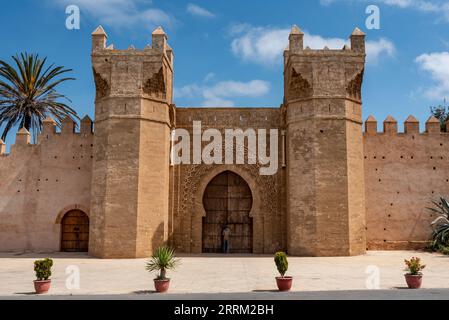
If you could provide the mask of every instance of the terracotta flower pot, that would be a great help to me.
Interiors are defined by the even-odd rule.
[[[154,284],[156,292],[161,293],[167,292],[169,288],[170,283],[170,279],[162,280],[160,280],[154,279]]]
[[[279,291],[283,291],[282,292],[286,291],[290,291],[292,284],[293,278],[291,277],[276,277],[276,280]]]
[[[40,281],[35,279],[34,284],[36,294],[44,294],[48,292],[50,288],[51,284],[51,280],[44,280]]]
[[[422,275],[417,275],[405,274],[405,278],[408,286],[410,289],[418,289],[421,287],[422,283]]]

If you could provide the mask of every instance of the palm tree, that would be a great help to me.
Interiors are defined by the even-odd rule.
[[[0,128],[4,128],[0,139],[5,140],[10,130],[15,126],[26,129],[30,132],[33,132],[33,136],[42,131],[43,120],[47,117],[51,117],[57,122],[59,126],[64,118],[69,117],[73,120],[79,120],[77,112],[61,101],[65,99],[70,102],[68,98],[54,90],[58,85],[66,81],[76,79],[67,77],[58,79],[58,77],[68,72],[72,71],[72,69],[66,69],[62,66],[54,67],[53,64],[47,67],[45,65],[47,58],[42,59],[36,54],[30,55],[26,53],[22,53],[12,57],[15,63],[15,68],[4,61],[0,60]]]
[[[176,258],[174,249],[167,247],[163,246],[158,248],[150,260],[146,263],[146,269],[150,272],[159,271],[159,276],[155,279],[160,280],[166,280],[166,274],[167,270],[175,269],[181,260]]]

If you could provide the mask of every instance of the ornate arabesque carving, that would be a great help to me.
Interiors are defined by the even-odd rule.
[[[143,92],[148,95],[158,98],[162,99],[166,99],[166,87],[164,71],[163,67],[161,67],[159,71],[156,73],[150,78],[145,81],[143,88]]]
[[[209,173],[212,168],[216,168],[217,165],[213,166],[203,164],[199,165],[190,165],[184,176],[182,184],[182,195],[180,201],[179,215],[182,217],[189,213],[194,214],[194,203],[195,195],[198,191],[198,187],[203,178]],[[242,165],[242,168],[246,171],[253,177],[260,189],[263,195],[262,200],[263,205],[262,206],[265,211],[263,215],[271,214],[274,216],[279,213],[278,202],[276,175],[266,176],[260,174],[259,170],[261,167],[260,163],[255,165]]]
[[[93,71],[95,84],[96,86],[96,99],[100,99],[109,95],[110,93],[110,86],[108,82],[97,72],[96,71],[94,67]]]
[[[261,212],[257,212],[258,216],[263,219],[266,217],[275,217],[280,216],[281,212],[278,199],[279,200],[277,175],[261,175],[260,170],[262,164],[258,163],[254,165],[241,165],[241,168],[249,174],[259,189],[258,191],[261,195]],[[198,165],[189,165],[181,180],[181,197],[179,198],[178,219],[184,219],[190,215],[192,219],[198,212],[195,211],[195,195],[199,192],[198,188],[209,172],[221,165],[209,165],[202,164]],[[245,158],[247,158],[248,152],[247,146],[245,149]],[[256,192],[256,190],[251,190],[252,192]]]
[[[364,70],[363,70],[355,76],[355,78],[350,81],[347,86],[346,91],[349,96],[350,97],[357,100],[361,100],[361,92],[362,84],[363,80]]]
[[[298,99],[311,97],[313,93],[311,84],[304,78],[303,78],[301,74],[296,72],[297,71],[293,68],[292,68],[290,80],[289,85],[289,95],[291,99]]]

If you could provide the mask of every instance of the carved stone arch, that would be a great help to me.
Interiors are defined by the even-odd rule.
[[[171,128],[174,129],[176,126],[176,106],[173,104],[172,103],[169,107],[169,119]]]
[[[260,191],[256,181],[249,173],[240,166],[236,165],[221,165],[210,170],[202,179],[195,195],[194,206],[194,210],[199,213],[202,217],[206,217],[206,212],[204,208],[203,200],[203,196],[206,189],[209,184],[215,177],[224,172],[230,171],[238,175],[243,178],[248,185],[251,191],[253,199],[253,204],[250,213],[249,212],[250,217],[254,217],[257,212],[261,213],[261,206],[262,204],[260,196]]]
[[[267,222],[266,217],[273,217],[280,214],[280,208],[278,200],[278,193],[277,176],[261,176],[259,170],[261,166],[259,163],[255,165],[190,165],[185,172],[181,181],[182,186],[180,200],[179,215],[183,220],[184,230],[184,234],[183,238],[191,243],[184,242],[179,245],[187,252],[194,253],[202,253],[202,220],[205,213],[202,197],[207,186],[212,179],[219,174],[225,171],[231,171],[241,176],[247,183],[251,190],[253,197],[253,205],[250,213],[253,220],[254,237],[253,238],[253,252],[257,254],[264,253],[269,245],[270,240],[266,225]]]
[[[191,242],[190,253],[202,253],[202,220],[206,214],[203,203],[203,195],[208,185],[215,177],[224,172],[230,171],[242,177],[248,185],[251,191],[253,198],[253,204],[249,216],[253,218],[253,249],[254,253],[263,253],[263,245],[264,229],[263,225],[264,219],[264,208],[261,196],[262,192],[261,187],[257,182],[257,178],[248,168],[253,166],[235,165],[223,165],[215,166],[199,165],[196,169],[203,171],[202,174],[198,172],[196,186],[193,192],[193,202],[190,208],[185,211],[191,211]]]
[[[68,211],[79,210],[83,212],[90,218],[90,213],[88,208],[82,205],[77,204],[73,204],[65,207],[61,210],[58,213],[55,222],[55,224],[61,224],[62,220],[66,213],[70,212]]]
[[[310,97],[313,95],[313,91],[311,83],[300,73],[296,71],[293,66],[291,69],[290,77],[288,85],[289,98],[294,100],[297,99],[301,99]]]
[[[148,95],[154,97],[161,99],[166,99],[166,76],[165,72],[164,67],[160,67],[159,71],[153,74],[152,77],[147,79],[144,84],[143,89],[143,93]]]
[[[363,79],[364,73],[364,69],[363,69],[353,77],[349,82],[346,89],[346,93],[347,93],[349,97],[357,100],[361,100],[361,94]]]
[[[93,68],[94,80],[96,88],[96,99],[100,99],[109,96],[111,88],[110,85],[107,80],[102,77],[100,73],[95,70],[95,68]]]

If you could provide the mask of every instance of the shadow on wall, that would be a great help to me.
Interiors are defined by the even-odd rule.
[[[264,259],[273,257],[273,254],[241,254],[237,253],[235,254],[207,253],[192,254],[186,253],[181,253],[176,255],[179,258],[197,258],[201,259],[208,258],[219,258],[230,259],[234,258],[243,259],[247,259],[264,258]]]
[[[41,259],[45,258],[58,259],[98,259],[94,257],[88,256],[88,254],[83,252],[77,253],[52,252],[45,253],[43,252],[12,252],[10,253],[0,253],[0,259]]]
[[[159,224],[154,233],[152,237],[151,244],[152,252],[155,252],[159,247],[167,244],[167,242],[164,236],[164,224],[163,222]]]

